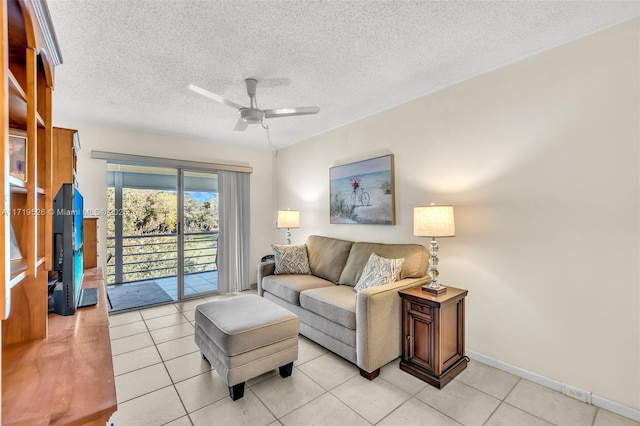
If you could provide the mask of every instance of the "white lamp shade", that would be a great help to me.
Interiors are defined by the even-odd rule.
[[[439,237],[451,237],[455,236],[455,230],[453,206],[447,205],[430,205],[432,206],[414,207],[414,236]]]
[[[277,228],[299,228],[299,210],[279,210],[277,218]]]

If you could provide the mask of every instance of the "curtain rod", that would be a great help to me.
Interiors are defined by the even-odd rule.
[[[229,171],[252,174],[253,168],[249,166],[215,163],[200,162],[196,161],[173,159],[138,155],[117,153],[93,150],[91,153],[91,158],[96,159],[101,159],[109,161],[116,161],[121,163],[148,164],[205,171]]]

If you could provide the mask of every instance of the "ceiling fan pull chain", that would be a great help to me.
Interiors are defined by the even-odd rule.
[[[269,147],[273,150],[274,154],[274,158],[276,158],[278,154],[278,150],[276,146],[272,143],[270,135],[270,129],[268,125],[266,124],[266,120],[262,119],[262,126],[266,131],[267,135],[267,139]]]

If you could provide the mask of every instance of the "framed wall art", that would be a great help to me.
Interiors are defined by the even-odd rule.
[[[27,140],[26,136],[20,135],[12,129],[9,135],[10,172],[10,175],[25,182],[27,181],[26,159],[27,151]]]
[[[393,154],[383,156],[330,168],[330,224],[370,224],[395,225],[394,164]]]

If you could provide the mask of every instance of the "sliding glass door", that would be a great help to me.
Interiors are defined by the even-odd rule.
[[[205,293],[217,292],[218,288],[218,231],[219,227],[218,204],[218,175],[214,173],[183,170],[179,170],[180,194],[179,240],[182,248],[179,252],[179,262],[183,279],[179,294],[183,298],[191,297]]]
[[[179,168],[161,167],[137,164],[122,164],[108,163],[108,206],[109,214],[107,226],[107,290],[114,311],[133,309],[218,292],[218,270],[217,266],[218,240],[218,181],[216,173],[183,170]]]

